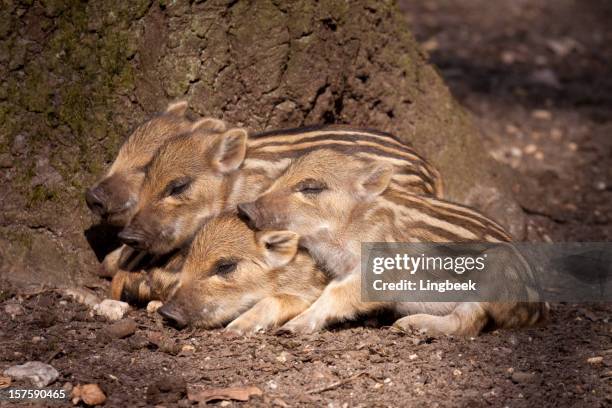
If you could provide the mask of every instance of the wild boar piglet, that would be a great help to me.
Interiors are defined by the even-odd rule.
[[[101,217],[104,221],[117,226],[124,226],[131,218],[135,209],[141,184],[144,177],[146,167],[159,147],[170,138],[190,131],[195,128],[206,129],[215,132],[225,131],[225,124],[220,120],[209,118],[193,122],[185,116],[187,105],[186,100],[170,104],[165,111],[136,128],[122,145],[114,161],[101,179],[93,186],[86,191],[86,202],[91,211]]]
[[[220,327],[229,322],[228,329],[241,333],[249,333],[278,327],[306,309],[320,294],[328,280],[325,274],[317,268],[312,259],[306,252],[298,249],[298,235],[293,232],[280,230],[256,232],[250,230],[244,222],[232,214],[224,214],[209,221],[197,233],[185,259],[176,289],[168,301],[158,312],[176,326],[192,325],[207,328]]]
[[[510,242],[510,236],[497,224],[483,215],[466,207],[430,197],[414,195],[388,188],[394,170],[386,164],[369,163],[328,150],[320,150],[298,159],[254,202],[238,205],[239,213],[254,227],[260,229],[288,229],[301,235],[301,243],[335,278],[310,308],[284,326],[286,330],[300,332],[313,332],[334,321],[353,318],[358,314],[371,312],[383,308],[391,308],[406,316],[395,324],[405,327],[410,326],[436,333],[475,335],[486,326],[511,327],[534,324],[546,315],[547,305],[538,302],[537,292],[533,290],[533,275],[530,269],[500,271],[516,278],[512,287],[493,287],[501,293],[510,290],[525,294],[532,302],[507,302],[503,303],[471,302],[403,302],[399,303],[367,302],[360,301],[361,289],[360,256],[361,242]],[[509,243],[500,250],[515,253]],[[510,280],[501,280],[492,284],[503,285]]]
[[[280,173],[296,158],[315,150],[325,149],[348,154],[368,163],[384,163],[396,169],[390,183],[393,188],[411,191],[421,194],[442,194],[441,181],[436,171],[408,146],[401,144],[390,135],[375,131],[332,126],[311,128],[283,130],[251,135],[244,129],[236,128],[214,135],[197,131],[168,140],[158,151],[148,167],[133,218],[120,235],[126,244],[158,254],[168,252],[188,241],[203,222],[223,211],[234,210],[237,204],[253,200],[273,182]]]

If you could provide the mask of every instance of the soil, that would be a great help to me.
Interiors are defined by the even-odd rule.
[[[89,309],[51,290],[14,288],[8,283],[0,283],[0,369],[34,360],[50,363],[61,373],[52,388],[97,382],[108,397],[105,406],[191,406],[186,396],[186,385],[198,384],[207,388],[249,385],[260,387],[264,396],[253,396],[247,403],[231,402],[229,406],[414,406],[603,407],[612,405],[612,304],[555,304],[548,326],[517,331],[494,331],[473,339],[446,337],[430,338],[366,324],[336,328],[303,338],[263,335],[235,339],[220,331],[178,331],[163,324],[158,315],[132,309],[127,316],[137,321],[136,333],[122,339],[111,339],[103,329],[109,325],[103,318],[93,316]],[[529,239],[538,241],[607,240],[612,239],[612,138],[612,78],[608,73],[612,62],[611,33],[608,29],[612,7],[605,2],[535,1],[500,0],[492,7],[484,0],[467,2],[405,2],[402,7],[418,40],[423,44],[459,101],[472,112],[484,135],[485,146],[494,157],[517,170],[516,197],[528,215]],[[13,317],[4,312],[7,303],[21,303],[24,313]],[[107,283],[101,282],[95,290],[103,297]],[[591,364],[587,359],[602,356],[601,363]],[[37,405],[25,402],[10,406]]]

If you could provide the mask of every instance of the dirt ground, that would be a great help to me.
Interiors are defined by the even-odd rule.
[[[53,291],[18,291],[3,283],[0,298],[0,369],[34,360],[50,363],[61,373],[52,388],[97,382],[108,396],[105,406],[189,406],[185,387],[196,384],[208,387],[255,385],[264,392],[246,402],[215,403],[230,406],[388,406],[599,407],[612,406],[612,305],[553,305],[551,322],[544,328],[487,333],[475,339],[453,338],[427,338],[386,328],[353,326],[304,337],[257,336],[249,338],[232,338],[220,331],[178,331],[164,325],[158,315],[132,309],[127,315],[138,323],[135,334],[120,340],[105,335],[106,320],[92,316],[88,309]],[[419,41],[423,43],[459,101],[473,113],[485,137],[484,143],[493,156],[517,170],[516,196],[529,216],[529,240],[612,240],[612,77],[608,71],[612,63],[612,32],[608,30],[612,9],[605,1],[496,1],[474,0],[462,5],[452,1],[405,2],[402,6]],[[24,313],[11,317],[4,308],[19,302]],[[601,356],[604,361],[591,365],[586,359]],[[95,290],[103,296],[106,283],[102,282]]]

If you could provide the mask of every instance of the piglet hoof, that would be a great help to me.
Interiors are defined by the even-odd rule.
[[[280,335],[298,335],[311,334],[317,331],[316,325],[309,323],[303,319],[297,318],[290,321],[277,330],[276,330],[275,334]]]
[[[407,316],[398,320],[394,323],[394,327],[408,331],[413,330],[430,335],[445,335],[454,334],[456,330],[454,326],[453,321],[446,316],[436,316],[425,314],[417,314],[413,315]]]
[[[227,326],[224,331],[228,333],[233,333],[237,336],[246,336],[255,334],[263,330],[262,327],[253,322],[245,321],[240,319],[236,319]]]

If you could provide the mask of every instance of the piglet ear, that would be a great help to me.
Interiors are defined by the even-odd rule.
[[[168,114],[171,114],[177,116],[185,116],[186,111],[188,107],[188,102],[185,100],[178,100],[180,101],[173,102],[168,105],[165,112]]]
[[[366,168],[361,172],[361,177],[358,178],[356,187],[358,196],[364,200],[371,199],[383,193],[389,185],[393,172],[392,166],[388,164],[373,163],[366,166]]]
[[[264,252],[266,261],[270,267],[275,268],[281,267],[286,265],[294,259],[298,249],[299,235],[291,231],[265,231],[257,233],[257,241]]]
[[[196,131],[213,132],[218,133],[226,131],[226,124],[222,120],[213,118],[204,118],[195,122],[192,126],[191,131]]]
[[[242,128],[233,128],[220,135],[216,144],[216,150],[212,158],[212,164],[219,172],[226,173],[238,169],[245,159],[247,139],[248,135],[246,130]]]

